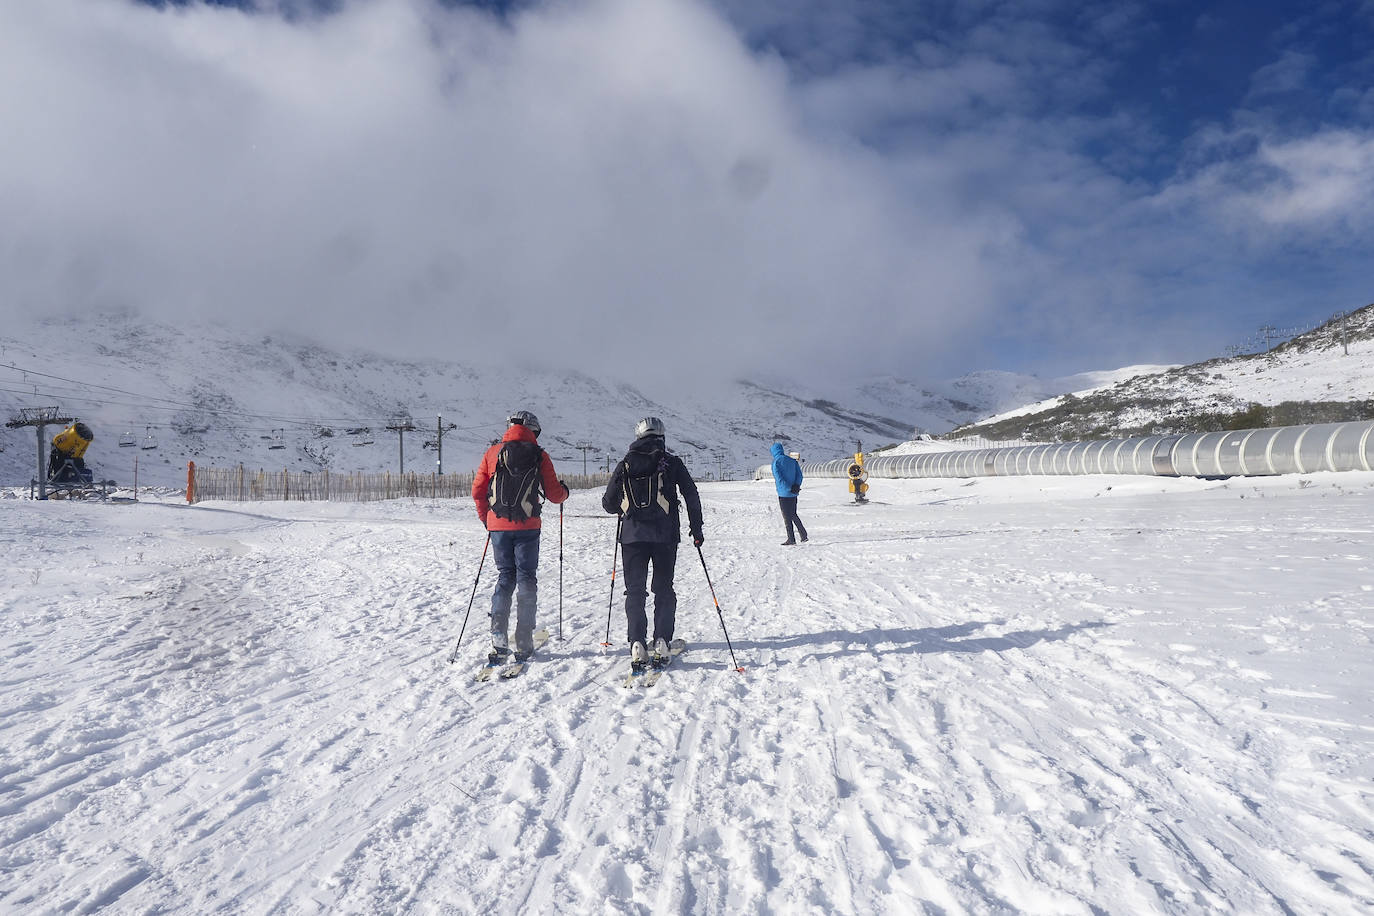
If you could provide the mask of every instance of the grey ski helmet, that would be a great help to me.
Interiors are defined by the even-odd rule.
[[[665,434],[665,428],[662,420],[656,417],[645,417],[636,424],[635,435],[636,439],[648,436],[654,436],[663,437]]]
[[[521,425],[527,428],[537,437],[541,431],[541,427],[537,417],[531,412],[524,410],[519,410],[511,413],[508,419],[508,425]]]

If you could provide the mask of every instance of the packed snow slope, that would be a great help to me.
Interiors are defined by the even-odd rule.
[[[457,665],[448,666],[485,540],[467,503],[123,505],[6,500],[0,598],[0,912],[365,913],[1347,913],[1374,909],[1374,621],[1374,474],[1217,481],[1109,477],[876,481],[869,506],[852,506],[841,481],[814,482],[800,498],[812,542],[786,549],[771,482],[705,484],[706,558],[741,673],[737,674],[695,550],[679,553],[679,633],[691,646],[654,689],[627,691],[619,588],[606,637],[614,525],[591,492],[576,492],[565,510],[560,640],[558,515],[545,519],[540,621],[556,633],[545,655],[515,681],[475,684],[492,577],[488,560]]]

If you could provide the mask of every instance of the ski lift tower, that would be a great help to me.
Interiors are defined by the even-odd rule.
[[[16,417],[7,422],[7,428],[37,427],[37,462],[38,500],[47,500],[47,475],[45,470],[44,449],[46,439],[45,430],[46,426],[52,424],[68,425],[74,422],[76,418],[61,416],[60,407],[22,408]]]
[[[587,466],[587,452],[593,450],[597,450],[595,445],[586,441],[581,441],[573,445],[573,448],[581,451],[583,459],[583,477],[587,476],[588,471]]]
[[[389,431],[396,431],[400,442],[399,449],[400,473],[404,476],[404,432],[416,430],[412,417],[407,414],[395,418],[385,427]]]
[[[436,435],[437,457],[436,465],[438,473],[441,477],[443,473],[442,466],[442,446],[443,434],[447,431],[456,430],[457,426],[453,423],[444,423],[440,414],[437,419],[437,431]]]

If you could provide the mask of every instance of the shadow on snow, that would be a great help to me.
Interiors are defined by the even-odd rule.
[[[769,665],[786,664],[807,660],[869,655],[1005,652],[1028,649],[1040,643],[1063,641],[1078,633],[1112,626],[1105,621],[1092,621],[1039,630],[1021,630],[995,635],[977,636],[985,628],[1003,625],[1004,621],[977,621],[940,627],[916,628],[875,628],[863,631],[833,630],[774,638],[731,640],[740,664],[748,667],[747,654],[764,650],[782,650],[804,648],[822,649],[837,644],[834,650],[808,653],[799,658],[771,659]],[[690,647],[696,651],[718,650],[723,653],[728,651],[725,641],[696,643]]]

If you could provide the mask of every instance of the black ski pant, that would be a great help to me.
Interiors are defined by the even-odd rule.
[[[779,496],[778,499],[786,529],[787,538],[788,542],[796,540],[794,533],[794,524],[796,529],[796,533],[803,542],[809,538],[807,532],[797,513],[798,498],[794,496]]]
[[[673,640],[675,627],[676,596],[673,585],[678,544],[674,542],[639,542],[622,544],[628,640],[631,644],[638,641],[649,646],[646,608],[647,586],[651,586],[654,597],[654,639]],[[649,581],[649,567],[652,562],[652,582]]]

